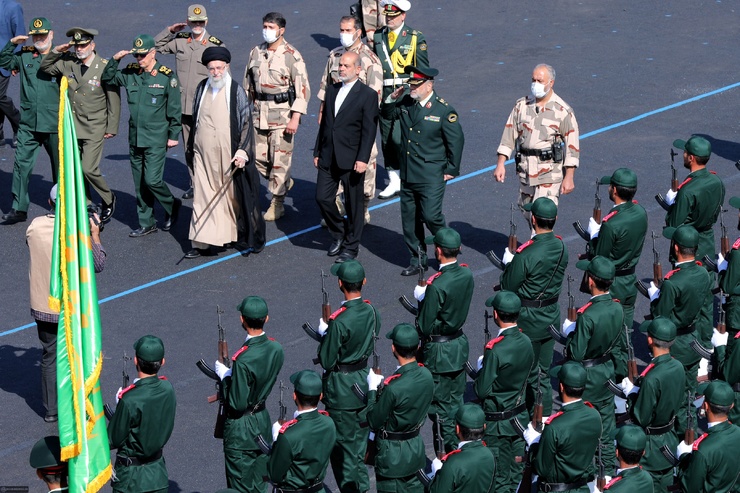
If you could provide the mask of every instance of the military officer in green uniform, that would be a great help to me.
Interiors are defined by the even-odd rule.
[[[455,110],[434,92],[433,79],[439,73],[436,69],[412,66],[405,69],[409,75],[410,94],[400,99],[404,89],[400,88],[389,95],[381,106],[381,113],[385,119],[397,119],[400,126],[402,138],[400,163],[401,193],[401,211],[404,240],[411,255],[411,264],[400,273],[405,276],[416,275],[420,269],[427,269],[427,259],[424,247],[419,259],[419,248],[424,242],[424,225],[434,234],[446,224],[442,210],[446,182],[459,175],[464,143],[464,135]]]
[[[302,370],[291,375],[290,380],[294,385],[294,398],[297,408],[294,419],[288,421],[280,427],[273,445],[268,464],[268,477],[275,486],[275,492],[284,493],[296,492],[309,493],[324,491],[323,482],[330,459],[331,452],[336,442],[336,429],[333,421],[328,416],[326,411],[318,410],[317,406],[322,395],[322,382],[318,374],[310,370]]]
[[[174,426],[176,401],[174,389],[168,380],[158,374],[165,361],[164,345],[161,339],[152,335],[144,335],[134,344],[135,354],[134,362],[139,376],[132,385],[118,391],[116,396],[117,404],[115,412],[108,425],[108,436],[111,448],[117,450],[114,466],[114,478],[111,483],[114,492],[130,493],[141,492],[167,492],[169,487],[167,470],[162,453],[162,449],[169,439]]]
[[[678,478],[682,493],[708,493],[737,491],[737,484],[740,479],[740,464],[737,459],[740,454],[740,430],[728,420],[728,415],[734,404],[735,398],[733,390],[728,383],[718,380],[703,385],[704,387],[701,392],[704,396],[702,407],[706,413],[708,424],[708,430],[690,445],[679,443],[676,456],[681,457]]]
[[[378,493],[391,492],[423,493],[425,489],[415,473],[425,466],[426,460],[424,444],[419,431],[424,422],[431,402],[434,389],[434,381],[430,371],[415,360],[420,338],[415,328],[409,324],[401,323],[385,335],[392,340],[392,351],[399,365],[395,373],[384,379],[382,375],[368,373],[368,405],[367,420],[377,443],[377,455],[375,461],[376,485]]]
[[[644,454],[647,441],[645,433],[639,426],[628,424],[616,430],[616,455],[619,465],[616,475],[607,482],[603,490],[612,493],[654,493],[652,477],[638,465]]]
[[[426,39],[422,33],[405,25],[406,12],[411,8],[410,0],[381,0],[379,5],[387,24],[374,32],[371,44],[382,65],[383,79],[383,88],[381,102],[381,111],[387,98],[391,93],[404,86],[410,76],[405,70],[408,66],[429,67]],[[387,116],[381,112],[379,123],[381,134],[381,143],[386,169],[389,175],[389,184],[379,195],[379,199],[389,199],[399,194],[401,188],[400,163],[402,151],[401,129],[396,118]]]
[[[118,133],[120,114],[120,96],[118,88],[104,81],[102,75],[108,63],[107,59],[102,58],[96,53],[94,37],[98,35],[98,30],[75,27],[66,31],[66,36],[73,38],[69,42],[55,47],[43,59],[38,70],[58,79],[64,76],[69,80],[68,96],[75,119],[75,128],[82,169],[85,177],[87,199],[91,199],[89,185],[101,196],[101,219],[105,222],[110,220],[115,209],[115,197],[104,178],[99,167],[102,156],[104,140],[114,137]]]
[[[181,100],[178,80],[173,71],[157,62],[154,39],[150,35],[143,34],[135,38],[132,50],[123,50],[116,53],[103,74],[104,81],[127,89],[130,113],[129,130],[130,159],[137,199],[137,213],[140,227],[130,233],[129,237],[141,237],[157,231],[157,225],[153,214],[154,200],[158,201],[165,210],[165,218],[162,229],[168,232],[178,217],[181,201],[173,196],[163,177],[167,149],[176,146],[181,127]],[[121,71],[117,71],[120,60],[130,53],[139,61],[129,65]]]
[[[613,299],[609,290],[615,278],[615,267],[613,261],[598,255],[591,260],[582,260],[577,263],[577,267],[585,271],[587,276],[587,283],[591,297],[587,304],[578,309],[577,321],[566,321],[563,325],[562,332],[567,337],[563,354],[570,360],[580,362],[586,370],[587,376],[586,389],[582,397],[592,404],[601,416],[602,423],[601,448],[606,475],[612,476],[616,467],[614,443],[611,434],[616,427],[614,397],[606,386],[607,380],[615,380],[615,358],[624,352],[623,309],[617,300]]]
[[[587,383],[587,372],[579,362],[567,361],[563,365],[554,367],[550,372],[550,376],[557,377],[559,384],[559,393],[563,403],[561,410],[548,418],[541,433],[537,432],[531,422],[523,435],[532,452],[532,466],[538,477],[538,491],[582,492],[586,493],[590,491],[588,484],[593,480],[595,472],[593,462],[601,433],[601,420],[598,412],[586,401],[582,399]]]
[[[473,275],[467,265],[458,263],[457,258],[461,251],[461,237],[454,229],[445,227],[438,230],[434,236],[430,236],[425,239],[426,244],[434,244],[435,256],[440,264],[440,271],[428,279],[426,286],[415,288],[414,294],[419,303],[419,309],[416,324],[422,338],[424,363],[434,377],[435,387],[434,395],[429,411],[429,417],[434,422],[435,452],[440,453],[453,450],[457,442],[454,419],[458,409],[463,403],[466,381],[464,366],[468,360],[469,348],[468,340],[462,329],[468,314],[474,287]],[[445,450],[436,450],[437,442],[437,432],[441,430],[445,445]]]
[[[266,492],[266,487],[263,478],[267,472],[267,456],[262,453],[255,439],[259,434],[267,440],[271,435],[271,420],[264,404],[274,385],[284,360],[283,350],[279,343],[265,334],[264,325],[269,320],[267,304],[260,296],[248,296],[236,307],[240,314],[241,327],[248,333],[244,343],[232,357],[232,365],[230,369],[220,362],[215,363],[216,371],[223,382],[223,390],[226,401],[226,420],[224,426],[224,448],[227,485],[243,492]]]
[[[50,159],[53,183],[57,182],[58,162],[58,127],[59,83],[56,78],[38,70],[43,58],[50,52],[53,39],[53,33],[50,22],[45,17],[37,17],[30,22],[28,36],[21,35],[11,38],[0,53],[0,67],[16,72],[21,78],[21,118],[17,136],[18,144],[16,148],[11,192],[13,197],[12,208],[9,214],[16,217],[4,220],[6,225],[26,220],[30,201],[28,190],[29,182],[40,147],[44,147]],[[34,46],[24,46],[19,53],[14,52],[18,45],[22,45],[31,36]]]
[[[487,306],[493,307],[493,318],[499,329],[497,335],[487,342],[474,385],[475,392],[485,412],[486,426],[484,442],[492,451],[496,459],[495,491],[502,493],[514,492],[521,477],[523,464],[515,461],[515,457],[523,456],[525,443],[510,421],[515,418],[521,423],[527,423],[529,419],[526,402],[526,390],[535,388],[538,372],[531,341],[522,333],[517,324],[517,320],[521,309],[521,301],[515,293],[508,291],[502,291],[485,301]]]
[[[495,460],[492,452],[482,440],[485,432],[485,412],[477,405],[470,402],[460,407],[455,417],[456,425],[456,433],[459,440],[457,447],[440,459],[435,459],[433,468],[438,468],[429,489],[430,493],[450,493],[454,492],[475,493],[487,493],[493,491],[501,491],[494,487]]]
[[[157,52],[163,54],[174,54],[177,60],[176,67],[177,76],[180,84],[182,113],[181,117],[183,144],[187,145],[193,122],[192,118],[195,92],[198,84],[209,76],[207,66],[201,63],[203,52],[209,47],[226,46],[221,40],[209,34],[206,30],[208,19],[206,8],[199,3],[188,6],[187,23],[179,22],[167,27],[154,38]],[[182,198],[187,199],[193,199],[192,176],[193,163],[191,154],[185,153],[186,166],[191,172],[191,185]],[[190,28],[192,32],[183,32],[186,27]]]
[[[49,493],[56,493],[69,491],[68,484],[68,469],[67,462],[61,461],[61,450],[59,436],[46,436],[36,442],[32,448],[29,460],[31,468],[36,469],[38,478],[45,482]]]
[[[523,206],[526,211],[531,212],[530,221],[535,234],[532,238],[520,246],[510,259],[506,260],[506,265],[500,279],[501,289],[514,292],[519,296],[522,306],[518,321],[520,329],[530,338],[539,370],[543,375],[539,385],[543,398],[544,415],[549,415],[552,411],[552,394],[550,385],[546,375],[552,363],[554,346],[554,341],[547,329],[548,325],[560,326],[560,310],[558,302],[564,274],[568,261],[568,252],[561,238],[552,232],[557,216],[557,207],[554,202],[546,197],[541,197]],[[534,401],[528,400],[528,405],[532,405]]]
[[[672,465],[660,451],[661,446],[667,445],[670,450],[674,450],[678,442],[678,437],[675,430],[676,413],[685,398],[685,377],[683,366],[669,353],[676,338],[676,326],[670,319],[662,316],[643,323],[640,327],[641,332],[647,333],[647,344],[653,358],[633,384],[626,377],[621,384],[630,404],[629,412],[633,423],[641,427],[647,436],[647,442],[644,455],[640,462],[643,468],[651,475],[655,491],[665,491],[672,481]]]
[[[367,392],[368,359],[373,353],[381,322],[379,314],[369,301],[362,299],[361,291],[366,281],[364,268],[357,260],[332,265],[331,272],[338,277],[339,287],[344,297],[341,307],[329,317],[328,326],[322,318],[319,323],[319,332],[324,334],[318,350],[319,362],[324,369],[323,382],[323,403],[336,427],[338,440],[331,454],[332,471],[341,492],[365,492],[369,490],[369,480],[363,459],[365,455],[367,443],[367,428],[362,428],[360,423],[365,421],[365,404],[352,391],[353,385],[358,384],[363,392]]]

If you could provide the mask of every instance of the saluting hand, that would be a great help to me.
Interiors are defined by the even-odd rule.
[[[170,26],[168,26],[168,30],[173,34],[179,32],[183,30],[187,27],[187,23],[183,22],[179,22],[181,23],[176,23]]]
[[[54,49],[56,52],[61,53],[67,52],[70,48],[70,47],[69,43],[65,43],[63,44],[57,45]]]
[[[131,53],[131,50],[122,50],[113,55],[113,59],[117,61],[119,61],[127,55]]]
[[[25,41],[30,37],[25,35],[24,35],[20,35],[14,37],[10,39],[10,42],[15,45],[20,45],[25,43]]]

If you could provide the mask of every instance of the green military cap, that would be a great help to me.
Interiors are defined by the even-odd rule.
[[[615,276],[615,266],[613,262],[605,257],[601,256],[595,256],[592,260],[580,260],[576,263],[577,269],[584,270],[594,276],[604,280],[613,280]]]
[[[36,442],[32,448],[29,461],[32,468],[37,469],[53,469],[66,465],[60,458],[61,452],[59,436],[46,436]]]
[[[729,200],[729,205],[735,208],[740,209],[740,197],[731,197]]]
[[[421,84],[426,81],[434,79],[440,72],[436,69],[427,67],[407,66],[403,69],[406,74],[410,74],[408,81],[409,84]]]
[[[362,282],[365,278],[365,272],[363,267],[359,261],[353,259],[337,264],[333,264],[331,268],[331,273],[336,276],[344,282],[353,283]]]
[[[141,34],[135,38],[131,52],[133,54],[145,54],[155,47],[155,43],[153,38],[149,35],[145,34]]]
[[[407,323],[400,323],[394,327],[391,331],[386,334],[386,338],[392,340],[395,345],[407,348],[417,347],[419,343],[419,336],[417,330],[411,325]]]
[[[29,25],[29,30],[28,35],[31,36],[31,35],[46,34],[51,30],[51,23],[44,17],[37,17],[32,20]]]
[[[237,308],[245,318],[254,319],[260,319],[266,317],[268,314],[268,308],[264,299],[258,296],[249,296],[244,298]]]
[[[685,224],[678,227],[668,227],[664,228],[663,233],[664,237],[671,240],[680,246],[688,248],[694,248],[698,246],[699,242],[699,233],[693,226]]]
[[[552,377],[556,377],[564,385],[574,388],[581,388],[586,386],[587,374],[585,369],[581,363],[573,361],[567,361],[562,365],[553,367],[548,374]]]
[[[511,314],[518,314],[521,309],[521,301],[517,294],[510,291],[503,290],[485,301],[486,306],[492,307],[500,312]]]
[[[536,217],[544,219],[555,219],[557,215],[557,205],[550,199],[546,197],[540,197],[534,201],[523,205],[524,210],[529,211]]]
[[[628,168],[620,168],[615,170],[611,176],[605,176],[601,178],[600,183],[603,184],[609,184],[631,188],[637,188],[637,176],[635,172]]]
[[[468,429],[480,429],[484,427],[485,421],[485,414],[482,408],[478,405],[471,403],[466,403],[458,409],[455,419],[457,424]]]
[[[617,429],[616,428],[614,437],[617,442],[617,446],[624,449],[636,452],[641,452],[645,450],[647,440],[645,433],[641,427],[629,424]]]
[[[435,235],[425,237],[425,244],[434,244],[441,247],[454,249],[461,247],[461,239],[459,233],[453,229],[448,227],[444,227],[439,229]]]
[[[136,358],[149,362],[160,362],[164,356],[164,345],[162,340],[158,337],[151,335],[145,335],[135,342],[133,346],[136,352]]]
[[[673,341],[676,337],[677,329],[675,324],[669,319],[665,317],[659,316],[652,320],[648,320],[642,323],[639,328],[641,332],[645,333],[654,338],[666,342]]]
[[[697,389],[697,395],[705,395],[705,401],[711,404],[719,406],[729,406],[733,404],[735,400],[735,395],[733,389],[727,382],[720,380],[716,380],[711,382],[706,382],[699,385]]]
[[[94,38],[96,36],[99,34],[97,30],[93,29],[83,28],[77,27],[73,27],[66,32],[66,36],[73,38],[69,42],[70,45],[82,45],[90,43]]]
[[[206,10],[204,6],[199,4],[194,4],[189,6],[188,11],[188,21],[205,21],[208,19]]]
[[[294,385],[295,391],[306,396],[317,396],[321,395],[323,387],[321,378],[315,371],[309,370],[303,370],[293,373],[290,377],[290,382]]]
[[[676,148],[684,150],[689,154],[699,157],[709,157],[711,154],[711,144],[707,139],[693,134],[687,141],[680,139],[674,140],[673,145]]]

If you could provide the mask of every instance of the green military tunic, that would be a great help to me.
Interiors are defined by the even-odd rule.
[[[585,401],[579,400],[563,406],[560,411],[548,419],[538,445],[533,447],[533,470],[538,474],[540,483],[571,483],[593,479],[595,472],[593,462],[601,433],[601,420],[597,411]],[[588,492],[589,488],[585,486],[566,491]]]
[[[30,202],[28,190],[29,181],[41,146],[45,148],[51,163],[53,183],[56,183],[58,170],[58,128],[59,82],[57,78],[39,70],[43,55],[32,46],[24,46],[19,53],[14,52],[17,46],[9,41],[0,53],[0,67],[17,72],[20,77],[21,117],[17,134],[18,144],[15,154],[11,192],[13,196],[12,209],[27,212]]]
[[[266,473],[267,457],[262,453],[254,439],[259,435],[269,442],[272,435],[270,415],[266,409],[255,412],[251,411],[262,406],[272,390],[284,360],[283,350],[279,343],[263,334],[247,339],[244,344],[233,356],[231,375],[223,379],[224,393],[227,403],[223,445],[224,449],[227,483],[229,487],[246,491],[267,491],[263,479]]]
[[[429,488],[429,493],[451,493],[455,492],[466,493],[486,493],[499,490],[494,488],[495,461],[491,451],[479,440],[466,442],[459,448],[447,454],[442,458],[443,466],[436,474]]]
[[[713,426],[704,434],[695,441],[692,448],[692,453],[685,456],[679,469],[679,483],[684,493],[724,493],[732,491],[737,491],[738,481],[740,481],[740,465],[737,460],[740,455],[740,430],[727,420]]]
[[[734,406],[729,413],[729,419],[735,425],[740,426],[740,332],[736,332],[728,341],[728,345],[716,347],[713,356],[714,363],[727,383],[731,385],[735,393],[735,401]]]
[[[740,295],[740,242],[740,237],[733,244],[729,253],[726,258],[728,265],[727,269],[720,274],[720,286],[725,294],[727,300],[724,308],[726,312],[726,323],[729,336],[727,345],[716,347],[713,356],[715,368],[718,368],[724,380],[732,386],[735,391],[735,405],[729,414],[730,421],[736,425],[740,426],[740,343]]]
[[[486,414],[486,429],[484,440],[486,444],[493,452],[497,466],[495,491],[500,492],[514,491],[521,477],[523,464],[515,462],[515,457],[523,455],[525,443],[519,436],[510,421],[515,416],[524,427],[529,420],[526,404],[526,390],[535,388],[538,371],[531,342],[516,325],[500,331],[498,336],[490,340],[485,347],[482,365],[474,383],[474,390]],[[493,414],[506,412],[510,414]],[[515,412],[520,405],[520,410]]]
[[[605,486],[603,491],[608,491],[611,493],[654,493],[653,482],[651,476],[639,466],[636,466],[628,469],[619,470],[616,476],[611,479]]]
[[[418,431],[424,423],[434,390],[434,382],[431,373],[421,363],[411,362],[402,366],[392,375],[386,378],[382,386],[376,391],[370,391],[368,395],[368,405],[367,420],[370,428],[374,431],[377,444],[377,453],[375,465],[378,492],[390,492],[403,491],[411,493],[421,493],[425,490],[415,475],[416,471],[425,467],[426,459],[424,443]],[[396,439],[388,437],[387,433],[418,433],[406,439]],[[397,486],[405,489],[398,490]]]
[[[327,416],[325,411],[314,410],[300,413],[296,418],[286,422],[281,428],[270,455],[267,469],[269,479],[276,487],[290,489],[303,489],[323,482],[329,462],[329,457],[336,441],[336,430],[333,421]]]
[[[137,493],[160,491],[164,492],[168,491],[168,477],[166,465],[161,453],[171,434],[174,426],[176,401],[173,386],[163,377],[152,376],[140,379],[122,391],[115,412],[108,425],[108,435],[111,448],[118,449],[114,466],[116,479],[111,484],[114,492]],[[127,465],[126,458],[139,461],[141,465]]]
[[[370,487],[366,467],[363,460],[366,450],[368,431],[359,424],[365,420],[364,415],[365,404],[352,392],[353,384],[357,384],[367,394],[367,361],[374,351],[375,338],[379,332],[381,323],[380,316],[370,302],[359,297],[345,302],[341,308],[332,314],[328,322],[328,329],[319,346],[318,353],[319,361],[325,371],[323,378],[323,401],[328,412],[336,427],[338,440],[331,454],[331,463],[335,478],[341,490],[367,491]],[[359,364],[360,369],[346,367]]]

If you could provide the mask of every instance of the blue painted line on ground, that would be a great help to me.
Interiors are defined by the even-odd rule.
[[[624,126],[667,111],[740,87],[740,81],[732,84],[677,102],[595,130],[579,136],[581,140]],[[99,305],[154,286],[230,260],[242,255],[238,252],[155,280],[132,288],[114,295],[99,300]],[[320,229],[318,224],[287,235],[268,241],[266,247],[271,246],[308,233]],[[450,180],[447,184],[452,184],[478,176],[494,169],[495,164],[463,175]],[[0,338],[35,326],[35,323],[29,323],[0,333]],[[372,211],[398,203],[400,199],[396,198],[368,208]],[[514,159],[508,159],[505,164],[512,164]]]

